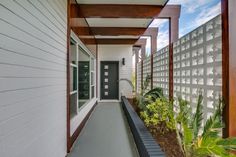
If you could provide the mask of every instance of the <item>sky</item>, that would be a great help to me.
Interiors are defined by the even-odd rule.
[[[221,0],[169,0],[168,4],[180,4],[181,6],[181,12],[179,22],[179,37],[181,37],[190,32],[201,25],[205,23],[216,16],[220,14],[221,10]],[[158,40],[157,39],[158,50],[168,45],[168,20],[165,20],[155,19],[150,26],[151,27],[159,27]],[[150,43],[147,42],[147,49],[150,53],[150,46],[149,48]]]

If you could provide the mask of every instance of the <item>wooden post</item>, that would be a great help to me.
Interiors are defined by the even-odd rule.
[[[138,75],[137,74],[137,70],[138,68],[137,67],[139,59],[139,53],[140,47],[133,47],[133,49],[135,56],[135,91],[137,95],[137,89],[138,91],[137,84],[137,79]]]
[[[151,49],[150,64],[151,68],[150,70],[151,76],[150,76],[151,78],[151,82],[150,80],[151,84],[151,89],[153,89],[153,71],[154,73],[153,66],[153,58],[154,60],[153,55],[156,53],[157,49],[157,42],[158,28],[156,28],[152,34],[151,37]]]
[[[141,62],[140,60],[141,66],[141,89],[143,89],[143,61],[145,57],[146,47],[146,41],[148,40],[144,39],[139,39],[135,44],[134,46],[141,47]]]
[[[225,107],[223,113],[223,118],[226,127],[223,130],[223,135],[224,137],[228,137],[229,135],[229,40],[228,15],[228,0],[222,0],[221,4],[222,10],[222,92],[225,105]]]
[[[173,98],[173,48],[172,35],[171,20],[173,19],[169,18],[169,99],[172,100]]]
[[[222,81],[223,79],[222,86],[222,90],[225,106],[223,114],[223,118],[226,126],[223,131],[223,136],[226,137],[235,137],[236,135],[236,117],[235,115],[236,107],[236,65],[235,61],[236,55],[235,51],[236,49],[235,43],[236,37],[235,29],[236,25],[236,21],[235,19],[236,13],[235,9],[236,1],[223,0],[221,1],[222,19]]]
[[[149,28],[145,31],[144,35],[147,36],[149,36],[151,39],[151,47],[150,62],[150,80],[151,78],[150,83],[151,89],[153,89],[153,55],[157,50],[157,42],[158,28]]]
[[[143,86],[143,61],[145,57],[146,48],[146,44],[144,45],[142,45],[141,50],[141,91],[143,95],[143,90],[142,92]]]

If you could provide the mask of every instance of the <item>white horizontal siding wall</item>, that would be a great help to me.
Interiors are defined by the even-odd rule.
[[[119,79],[126,79],[131,80],[132,74],[132,45],[98,45],[98,87],[99,91],[98,89],[99,100],[100,98],[100,62],[103,61],[119,61]],[[119,98],[122,94],[123,95],[127,97],[131,97],[132,95],[132,88],[128,82],[124,81],[120,81],[119,84]],[[121,64],[122,58],[125,58],[125,65],[123,65]]]
[[[1,0],[0,3],[0,157],[64,157],[66,153],[66,48],[67,16],[67,0]]]

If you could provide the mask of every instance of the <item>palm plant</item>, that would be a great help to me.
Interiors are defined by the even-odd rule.
[[[188,107],[187,102],[179,98],[180,110],[177,117],[177,122],[181,127],[179,136],[183,150],[183,151],[187,157],[205,157],[212,156],[228,157],[230,156],[235,157],[235,155],[231,154],[231,150],[236,150],[236,138],[229,138],[223,139],[220,134],[223,127],[222,116],[223,103],[221,99],[219,99],[219,102],[214,113],[211,117],[207,119],[202,129],[201,126],[203,119],[203,107],[202,103],[203,97],[201,93],[198,98],[197,107],[195,112],[191,118],[190,111]],[[202,133],[199,132],[202,130]]]

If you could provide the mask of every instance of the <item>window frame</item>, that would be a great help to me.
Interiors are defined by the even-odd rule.
[[[74,116],[78,115],[78,114],[92,99],[96,98],[96,80],[96,62],[96,58],[91,52],[82,42],[72,30],[71,29],[71,34],[70,38],[73,39],[76,43],[76,52],[77,58],[76,62],[77,66],[77,88],[76,92],[74,91],[72,92],[78,93],[77,94],[77,114]],[[79,92],[79,71],[78,73],[79,67],[78,63],[79,61],[79,50],[80,52],[79,48],[81,48],[84,52],[88,54],[89,58],[89,90],[89,100],[87,100],[80,108],[79,105],[79,96],[78,98]],[[91,84],[91,80],[92,72],[94,77],[93,84]],[[93,59],[94,65],[93,69],[92,71],[91,62]],[[94,87],[93,95],[95,95],[92,98],[92,87]],[[71,65],[71,61],[70,63],[70,67],[76,65]],[[71,93],[70,96],[71,98]]]

